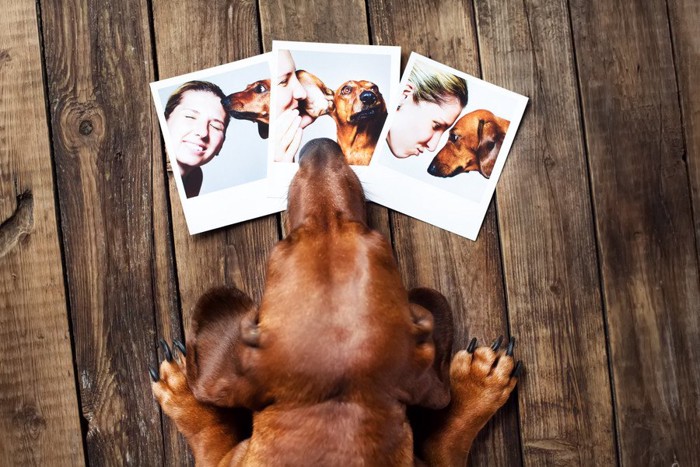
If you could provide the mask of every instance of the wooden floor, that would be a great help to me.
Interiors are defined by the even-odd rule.
[[[180,0],[3,0],[0,22],[0,380],[0,465],[180,465],[192,462],[184,444],[152,399],[147,367],[157,365],[156,339],[181,337],[194,301],[210,285],[236,284],[258,299],[262,293],[264,260],[280,234],[278,215],[189,237],[171,175],[166,172],[161,138],[147,83],[268,51],[273,39],[402,46],[404,60],[412,50],[530,97],[530,102],[478,240],[472,242],[378,206],[371,207],[372,225],[391,237],[407,286],[430,285],[445,293],[458,315],[458,344],[464,346],[473,335],[484,343],[503,333],[518,337],[517,354],[526,367],[517,392],[476,441],[472,465],[700,465],[700,293],[698,246],[700,224],[700,3],[696,0],[522,0],[408,0],[286,1],[218,0],[199,2]]]

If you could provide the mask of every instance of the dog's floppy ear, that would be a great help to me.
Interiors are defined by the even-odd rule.
[[[449,370],[453,338],[453,321],[451,309],[445,297],[437,291],[427,288],[414,288],[409,293],[412,317],[417,328],[417,344],[419,349],[426,343],[431,341],[434,346],[434,358],[431,366],[424,371],[417,379],[409,392],[412,396],[408,404],[437,409],[445,407],[450,402],[450,387]]]
[[[491,175],[498,156],[506,133],[509,126],[509,121],[494,116],[494,120],[485,122],[481,121],[479,135],[480,139],[479,144],[480,146],[477,152],[479,164],[479,171],[485,178],[489,179]]]
[[[255,377],[254,356],[259,340],[256,305],[245,293],[235,288],[220,287],[212,289],[203,295],[197,302],[190,324],[187,340],[186,370],[188,383],[196,398],[201,401],[224,407],[247,407],[252,409],[258,406],[264,396],[258,390]]]
[[[269,135],[269,124],[258,122],[258,128],[259,136],[263,139],[267,139]]]

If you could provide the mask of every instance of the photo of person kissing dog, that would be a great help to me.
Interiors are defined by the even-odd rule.
[[[298,149],[308,141],[321,137],[330,138],[338,143],[348,163],[355,166],[367,166],[371,159],[387,116],[388,100],[398,80],[398,60],[400,52],[397,47],[387,47],[329,44],[315,44],[275,41],[273,47],[272,115],[274,129],[271,138],[272,161],[277,162],[297,162]]]

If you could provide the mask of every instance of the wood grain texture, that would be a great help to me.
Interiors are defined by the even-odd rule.
[[[0,48],[0,432],[0,465],[83,465],[84,461],[63,275],[54,201],[54,188],[42,73],[38,26],[35,5],[31,2],[16,2],[4,6],[0,21],[3,39]]]
[[[163,462],[163,443],[159,410],[152,397],[147,367],[156,363],[154,308],[154,258],[152,207],[152,120],[147,83],[152,76],[150,65],[151,49],[146,2],[74,1],[61,2],[44,1],[41,5],[45,42],[45,54],[62,229],[67,267],[68,287],[83,415],[87,424],[86,444],[89,463],[96,465],[157,465]]]
[[[594,199],[605,305],[607,311],[621,462],[627,465],[694,464],[700,456],[700,401],[700,375],[697,370],[700,359],[700,290],[686,165],[683,160],[683,139],[666,3],[661,1],[591,3],[575,0],[570,4],[578,66]]]
[[[193,236],[188,233],[172,172],[165,172],[165,155],[159,150],[160,158],[153,177],[168,181],[160,188],[164,199],[167,191],[170,205],[179,290],[171,291],[180,298],[183,317],[183,329],[186,330],[196,300],[209,288],[222,285],[236,286],[249,293],[254,299],[259,300],[264,286],[264,267],[268,254],[278,238],[277,216],[273,215]],[[254,1],[235,1],[225,0],[208,2],[206,8],[192,8],[192,3],[184,0],[171,1],[156,1],[153,5],[153,24],[155,35],[159,79],[166,78],[246,58],[260,53],[257,7]],[[193,461],[184,441],[168,418],[164,416],[164,426],[167,439],[165,449],[166,465],[192,465]],[[167,339],[181,336],[170,334],[177,331],[172,319],[163,315],[162,331]],[[160,131],[154,118],[154,131],[160,140]],[[164,202],[160,207],[166,214],[167,206]]]
[[[676,74],[678,85],[685,149],[684,157],[689,175],[692,200],[694,211],[694,223],[697,253],[700,263],[700,82],[697,78],[700,74],[700,36],[697,32],[700,25],[700,2],[693,0],[668,0],[668,7],[672,38]]]
[[[282,0],[260,0],[260,11],[263,45],[266,52],[272,49],[272,40],[309,41],[334,43],[367,44],[369,39],[365,3],[360,0],[351,0],[343,2],[333,2],[329,0],[294,1]]]
[[[399,213],[391,213],[396,252],[403,278],[408,287],[425,286],[437,289],[446,296],[453,309],[456,330],[454,351],[465,348],[471,337],[477,337],[481,346],[489,343],[498,336],[508,334],[506,310],[495,209],[491,206],[476,243]],[[370,22],[375,43],[382,45],[401,45],[404,60],[414,51],[460,70],[480,76],[476,32],[473,27],[473,10],[471,2],[461,1],[403,1],[383,0],[369,2]],[[507,404],[487,426],[474,443],[470,456],[470,465],[515,465],[520,463],[520,449],[518,436],[516,395]]]
[[[483,78],[529,97],[528,107],[497,189],[498,210],[511,332],[519,336],[526,373],[520,389],[521,435],[525,465],[613,465],[616,461],[613,418],[604,326],[590,196],[577,93],[573,51],[566,2],[526,1],[521,3],[490,1],[479,2],[476,9]]]

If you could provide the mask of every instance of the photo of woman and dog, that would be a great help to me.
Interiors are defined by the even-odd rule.
[[[266,194],[270,85],[270,54],[248,59],[152,83],[151,87],[163,134],[170,167],[179,191],[190,233],[199,232],[264,215],[281,210],[279,202],[268,200]]]
[[[273,45],[273,71],[275,78],[272,90],[274,131],[273,140],[273,161],[278,162],[294,162],[299,149],[306,142],[319,137],[328,137],[338,142],[346,158],[351,165],[368,166],[387,116],[387,100],[398,80],[398,61],[401,49],[390,47],[300,43],[275,41]]]
[[[380,142],[372,161],[372,183],[367,183],[368,199],[467,237],[476,237],[527,102],[526,98],[414,53],[410,57],[403,75],[396,106],[390,112],[380,138]]]
[[[338,143],[346,159],[362,178],[361,169],[368,165],[376,147],[387,116],[390,96],[399,82],[400,48],[396,47],[308,43],[273,41],[273,58],[272,109],[270,143],[271,196],[285,197],[287,188],[295,172],[298,152],[307,142],[317,138],[330,138]]]

